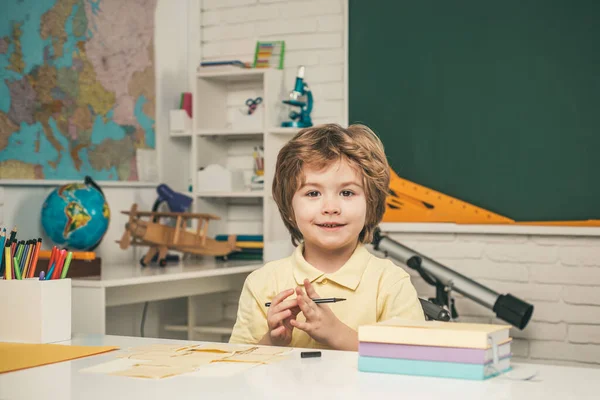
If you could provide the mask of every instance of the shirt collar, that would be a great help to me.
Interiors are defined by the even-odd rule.
[[[360,281],[370,259],[371,254],[362,243],[359,243],[349,260],[338,270],[331,274],[327,274],[317,269],[307,262],[303,256],[303,251],[304,245],[300,244],[295,250],[291,257],[291,261],[293,266],[293,273],[295,280],[298,285],[303,285],[303,281],[307,278],[311,283],[325,277],[329,280],[346,287],[352,290],[356,289]]]

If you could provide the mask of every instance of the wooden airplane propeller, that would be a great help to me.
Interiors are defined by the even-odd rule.
[[[165,267],[167,251],[172,250],[199,255],[216,256],[224,256],[239,250],[235,245],[236,241],[236,235],[230,235],[227,241],[220,241],[207,237],[208,225],[211,220],[219,220],[217,216],[210,214],[179,212],[164,212],[138,211],[137,204],[133,204],[129,211],[122,211],[122,213],[129,216],[124,233],[118,242],[121,249],[127,249],[130,245],[137,246],[148,246],[149,250],[140,261],[142,266],[146,266],[154,256],[158,255],[159,265]],[[189,231],[185,228],[188,220],[197,220],[197,228],[195,232]],[[168,218],[175,219],[175,227],[159,223],[160,218]]]
[[[137,212],[137,204],[133,204],[129,213],[129,219],[128,223],[126,223],[124,232],[119,243],[121,249],[123,250],[127,249],[130,245],[131,243],[131,233],[129,229],[130,223],[131,225],[134,219],[134,216]]]

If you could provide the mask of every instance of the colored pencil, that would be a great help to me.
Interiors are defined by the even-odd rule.
[[[11,256],[11,252],[10,247],[5,247],[4,250],[5,250],[4,254],[5,258],[5,279],[7,280],[11,280],[12,278],[12,273]]]
[[[66,278],[70,265],[73,254],[73,252],[68,252],[67,256],[60,278],[62,279]]]
[[[42,239],[38,238],[34,251],[33,256],[31,263],[31,267],[29,273],[28,272],[28,277],[32,278],[36,275],[35,274],[37,267],[38,256],[40,251]]]

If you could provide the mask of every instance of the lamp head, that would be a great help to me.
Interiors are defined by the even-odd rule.
[[[157,188],[157,192],[159,196],[159,200],[165,201],[172,212],[184,212],[188,210],[193,200],[192,198],[183,194],[173,191],[170,187],[165,184],[160,184]]]
[[[500,294],[498,297],[493,307],[493,310],[499,318],[522,330],[526,327],[532,315],[534,308],[534,306],[519,299],[509,294]]]

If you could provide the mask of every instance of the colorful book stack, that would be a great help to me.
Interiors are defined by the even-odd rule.
[[[225,256],[218,256],[217,259],[222,260],[263,260],[263,254],[264,244],[263,235],[236,235],[236,245],[241,251],[235,251]],[[222,234],[215,237],[216,241],[227,241],[229,236]]]
[[[359,327],[359,356],[358,367],[359,371],[475,380],[484,380],[510,370],[511,342],[508,325],[481,324],[432,321],[413,321],[398,319],[393,319],[383,322]]]

